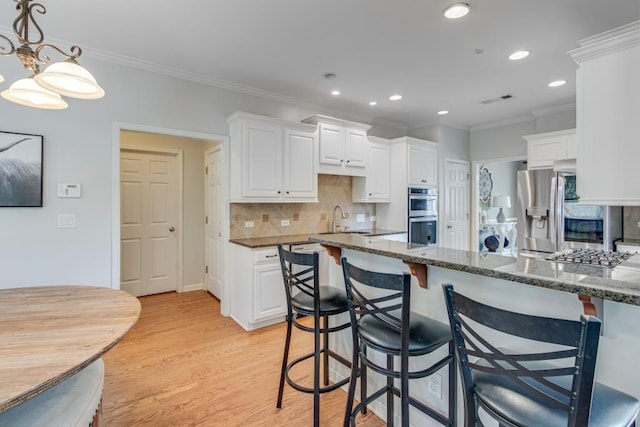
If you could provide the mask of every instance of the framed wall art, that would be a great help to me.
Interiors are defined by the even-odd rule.
[[[39,135],[16,133],[0,131],[0,207],[42,207],[43,149],[43,136]]]

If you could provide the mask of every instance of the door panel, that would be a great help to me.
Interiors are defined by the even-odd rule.
[[[445,168],[445,183],[446,187],[445,196],[445,210],[444,214],[445,222],[445,230],[443,242],[443,246],[456,249],[469,250],[470,233],[469,214],[469,163],[457,161],[446,161]]]
[[[121,153],[121,288],[137,296],[177,290],[177,241],[175,229],[177,224],[178,210],[177,160],[175,155],[171,154],[134,151],[123,149]]]
[[[207,290],[222,301],[224,297],[223,292],[224,262],[224,237],[223,227],[224,223],[223,182],[223,152],[221,149],[212,153],[207,153],[205,161],[207,170],[205,196],[207,222],[206,227],[206,235],[205,256],[207,268],[205,275],[205,285]]]

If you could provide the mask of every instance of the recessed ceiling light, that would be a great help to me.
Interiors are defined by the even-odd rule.
[[[330,93],[335,96],[336,96],[340,95],[340,91],[338,90],[334,90]]]
[[[565,80],[555,80],[557,81],[553,81],[548,84],[549,87],[558,87],[563,85],[567,83],[566,82]]]
[[[458,2],[460,3],[455,3],[446,8],[443,13],[446,18],[453,19],[457,19],[466,16],[469,12],[470,8],[468,3]]]
[[[396,94],[389,96],[389,100],[394,101],[400,100],[402,99],[402,95]]]
[[[377,104],[377,102],[375,101],[370,101],[369,104],[371,106],[376,106]]]
[[[449,111],[447,110],[440,110],[442,111],[438,111],[437,114],[440,115],[445,115],[449,113]]]
[[[530,52],[525,50],[520,50],[522,51],[517,51],[508,56],[510,60],[519,60],[527,57],[528,55],[529,57]]]

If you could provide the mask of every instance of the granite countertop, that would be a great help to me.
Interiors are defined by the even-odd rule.
[[[284,245],[290,245],[310,243],[309,238],[312,236],[324,235],[321,233],[307,233],[309,234],[286,235],[263,237],[244,238],[236,239],[230,239],[229,242],[252,248],[258,248],[274,246],[280,243]],[[343,233],[327,233],[325,234],[340,235],[351,235],[356,234],[362,236],[378,236],[404,233],[404,231],[392,230],[375,228],[371,229],[355,229],[349,230]]]
[[[585,295],[640,306],[640,255],[636,255],[614,268],[608,268],[596,266],[568,264],[549,261],[545,259],[525,256],[507,257],[496,254],[475,252],[437,247],[427,247],[409,243],[381,239],[370,236],[343,234],[317,234],[310,237],[310,241],[327,245],[395,258],[405,261],[434,266],[556,290]]]

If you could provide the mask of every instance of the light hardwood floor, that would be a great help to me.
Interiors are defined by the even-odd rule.
[[[105,366],[105,381],[103,397],[103,419],[107,427],[130,426],[311,426],[313,410],[312,395],[298,392],[286,385],[282,410],[275,409],[285,333],[284,323],[252,332],[246,332],[231,319],[221,316],[219,302],[207,292],[198,291],[180,294],[174,292],[139,298],[143,307],[140,320],[118,345],[104,356]],[[321,426],[341,426],[346,396],[341,389],[321,396]],[[294,329],[291,357],[305,353],[312,348],[311,335]],[[359,418],[358,426],[380,426],[385,424],[370,412],[366,418]],[[311,366],[298,374],[305,384],[311,385]]]

